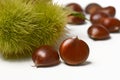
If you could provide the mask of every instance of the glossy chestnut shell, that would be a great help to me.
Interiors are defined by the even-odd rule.
[[[87,5],[85,9],[85,12],[88,14],[92,14],[96,12],[98,10],[102,8],[99,4],[95,3],[91,3]]]
[[[36,67],[47,67],[56,65],[60,63],[58,52],[52,47],[47,45],[43,45],[45,46],[42,46],[35,50],[33,54],[32,55],[32,59],[35,64]]]
[[[69,38],[63,41],[61,45],[60,44],[60,49],[59,50],[61,58],[63,59],[66,64],[73,65],[78,65],[83,63],[87,60],[89,53],[89,48],[87,44],[85,44],[87,43],[82,40],[80,40],[76,37],[74,38]]]
[[[78,12],[83,12],[83,10],[81,6],[79,4],[75,3],[70,3],[65,6],[72,10]]]
[[[110,16],[106,14],[101,12],[96,12],[98,13],[91,14],[90,19],[90,21],[94,24],[101,22],[102,18],[105,18]]]
[[[109,7],[100,8],[102,9],[97,10],[97,12],[101,12],[106,14],[110,16],[110,17],[114,17],[116,13],[116,9],[112,6],[107,6]]]
[[[88,33],[89,37],[95,40],[102,40],[110,38],[110,35],[108,29],[107,31],[107,27],[106,29],[103,25],[98,24],[94,24],[88,28]]]
[[[70,24],[76,24],[74,25],[79,24],[77,25],[81,24],[84,24],[85,23],[85,19],[83,19],[79,17],[71,15],[68,15],[67,18],[67,23]]]
[[[120,30],[120,20],[119,20],[115,18],[107,17],[109,18],[103,18],[100,23],[101,24],[105,26],[109,31],[110,32],[119,32]]]

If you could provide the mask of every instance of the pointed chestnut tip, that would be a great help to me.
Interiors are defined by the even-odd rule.
[[[79,39],[78,36],[75,36],[75,39]]]
[[[77,35],[71,38],[75,39],[79,39],[78,35]]]
[[[74,40],[79,40],[79,37],[78,36],[74,36],[73,39]]]

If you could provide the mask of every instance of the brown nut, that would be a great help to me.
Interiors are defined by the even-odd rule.
[[[98,24],[94,24],[88,28],[88,33],[89,37],[95,40],[102,40],[110,38],[109,31],[102,25]]]
[[[35,50],[33,54],[32,55],[32,59],[35,64],[36,67],[47,67],[56,65],[60,63],[60,61],[58,53],[53,47],[46,45],[44,45]]]
[[[105,26],[109,31],[110,32],[119,32],[120,30],[120,21],[118,19],[109,17],[107,18],[102,18],[101,22],[99,23]]]
[[[110,16],[110,17],[114,17],[116,13],[116,9],[112,6],[107,6],[109,7],[102,8],[98,10],[97,11],[97,12],[101,12],[106,14]]]
[[[88,5],[87,6],[85,9],[85,12],[88,14],[92,14],[96,12],[98,10],[102,8],[99,4],[95,3],[91,3]]]
[[[79,39],[76,37],[74,38],[69,38],[65,40],[61,43],[59,51],[60,51],[60,55],[64,62],[70,65],[76,65],[83,64],[87,59],[89,55],[89,47],[85,41],[84,43],[84,41]]]
[[[72,10],[78,12],[83,12],[83,10],[81,6],[79,4],[75,3],[70,3],[65,6]]]
[[[85,19],[83,19],[79,17],[71,15],[68,15],[67,20],[69,25],[70,24],[84,24],[85,23]]]
[[[101,22],[102,18],[108,17],[110,16],[106,14],[101,12],[96,12],[98,13],[91,14],[90,19],[90,21],[94,24]]]

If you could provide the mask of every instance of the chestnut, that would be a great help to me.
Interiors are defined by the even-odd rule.
[[[68,15],[67,18],[67,23],[70,24],[76,24],[74,25],[79,24],[84,24],[85,23],[85,19],[83,19],[77,16],[72,15]]]
[[[60,55],[63,60],[66,64],[73,65],[77,65],[82,64],[87,60],[89,53],[89,48],[87,44],[87,43],[82,40],[78,39],[78,37],[74,37],[76,38],[69,38],[63,41],[61,44],[59,49]]]
[[[36,67],[47,67],[56,65],[60,63],[58,52],[52,47],[48,45],[43,45],[45,46],[42,46],[35,50],[33,54],[32,55],[32,59],[35,64]]]
[[[120,21],[118,19],[110,17],[106,18],[102,18],[101,22],[99,23],[105,26],[109,31],[110,32],[119,32],[120,28]]]
[[[89,37],[95,40],[102,40],[110,38],[109,31],[102,25],[98,24],[95,24],[91,25],[88,29],[88,33]]]
[[[110,16],[106,14],[101,12],[96,12],[98,13],[91,14],[90,19],[90,21],[94,24],[99,23],[102,19],[103,18],[108,17]]]
[[[95,3],[91,3],[87,5],[85,9],[85,12],[88,14],[92,14],[96,12],[98,10],[102,8],[99,4]]]
[[[97,12],[101,12],[106,14],[110,16],[110,17],[114,17],[116,13],[116,9],[112,6],[107,6],[109,7],[102,8],[98,10],[97,11]]]
[[[79,12],[83,12],[83,10],[81,6],[79,4],[75,3],[70,3],[65,6],[67,7],[73,11]]]

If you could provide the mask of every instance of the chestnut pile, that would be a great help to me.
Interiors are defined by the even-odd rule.
[[[91,3],[86,6],[85,10],[83,10],[83,9],[79,4],[75,3],[70,3],[67,5],[65,6],[72,10],[76,12],[78,12],[84,15],[85,17],[85,13],[90,15],[90,21],[92,24],[88,29],[88,31],[87,31],[90,38],[94,39],[95,40],[100,40],[109,39],[110,37],[110,33],[116,33],[120,31],[120,20],[116,18],[115,17],[116,11],[115,7],[111,6],[103,7],[100,5],[96,3]],[[75,16],[68,15],[68,24],[81,24],[85,23],[85,18],[83,18],[79,16],[73,15]]]
[[[88,33],[89,37],[95,40],[100,40],[109,39],[110,37],[110,33],[116,33],[120,31],[120,20],[116,18],[115,19],[116,10],[113,6],[103,7],[102,8],[99,4],[95,3],[92,3],[90,4],[86,7],[85,12],[88,14],[90,14],[90,20],[92,24],[88,29]]]

